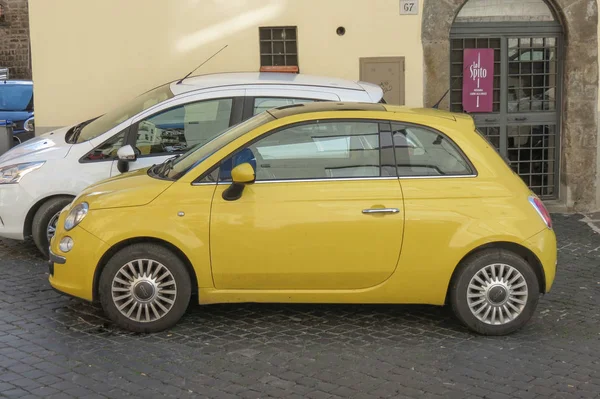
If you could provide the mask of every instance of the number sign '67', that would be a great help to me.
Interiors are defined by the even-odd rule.
[[[417,15],[418,13],[418,0],[400,0],[400,14],[403,15]]]

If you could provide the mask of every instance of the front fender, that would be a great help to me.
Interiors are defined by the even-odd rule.
[[[86,218],[81,222],[81,227],[93,234],[106,243],[106,253],[111,253],[111,250],[125,242],[149,240],[163,241],[177,248],[191,263],[197,278],[199,288],[210,288],[214,287],[210,265],[210,257],[208,241],[209,216],[208,212],[202,217],[192,215],[193,223],[189,224],[180,218],[176,213],[157,206],[148,205],[139,207],[91,210]],[[193,230],[189,228],[190,224],[194,226]]]

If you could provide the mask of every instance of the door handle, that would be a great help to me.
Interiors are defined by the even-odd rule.
[[[527,119],[527,117],[515,117],[514,120],[517,121],[526,121]]]
[[[363,209],[362,212],[364,214],[369,214],[388,213],[393,213],[391,214],[399,213],[399,209],[397,208],[371,208],[369,209]]]
[[[485,122],[497,122],[497,119],[495,118],[487,118],[486,117]]]

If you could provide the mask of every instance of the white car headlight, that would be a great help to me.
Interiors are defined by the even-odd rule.
[[[0,184],[11,184],[18,183],[22,178],[22,177],[31,172],[40,168],[46,161],[40,161],[38,162],[32,162],[16,164],[3,167],[0,167]]]
[[[65,220],[64,226],[65,230],[69,231],[75,227],[84,219],[88,212],[89,208],[88,203],[84,202],[73,207],[67,216]]]
[[[35,130],[34,117],[31,117],[24,122],[24,129],[29,132],[33,132]]]

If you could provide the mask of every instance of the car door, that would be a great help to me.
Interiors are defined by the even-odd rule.
[[[395,271],[402,244],[404,214],[402,193],[394,166],[389,124],[358,120],[325,120],[292,125],[267,134],[223,162],[219,172],[219,182],[213,198],[210,230],[211,262],[215,286],[219,289],[256,289],[260,290],[299,289],[360,289],[374,286],[386,280]],[[245,187],[241,198],[229,202],[222,197],[231,180],[230,169],[240,162],[250,162],[256,169],[256,183]]]
[[[246,90],[246,100],[244,106],[244,120],[252,116],[270,109],[282,106],[312,102],[317,101],[340,101],[340,97],[336,94],[332,92],[304,89],[296,89],[268,88],[250,88]]]
[[[127,142],[133,146],[137,154],[137,159],[129,163],[129,170],[138,169],[161,163],[170,157],[184,152],[197,145],[203,145],[231,126],[240,122],[244,90],[226,90],[213,92],[181,100],[174,104],[168,105],[141,117],[133,123],[128,133]],[[118,175],[118,159],[112,163],[111,176]]]

